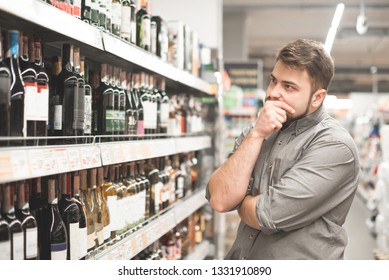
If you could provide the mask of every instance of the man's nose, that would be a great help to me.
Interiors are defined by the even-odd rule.
[[[276,85],[271,88],[268,88],[266,99],[267,100],[279,100],[282,96],[280,87],[277,85]]]

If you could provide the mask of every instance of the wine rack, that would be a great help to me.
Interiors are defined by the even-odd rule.
[[[41,37],[43,42],[50,43],[54,45],[58,42],[69,41],[74,41],[83,47],[82,49],[93,56],[99,58],[100,62],[118,63],[123,64],[127,63],[136,68],[147,70],[166,78],[168,86],[174,88],[180,88],[192,92],[200,92],[211,95],[216,94],[215,87],[195,76],[161,60],[159,57],[150,53],[111,34],[109,34],[74,17],[52,6],[37,0],[15,0],[0,2],[0,11],[1,15],[0,22],[1,26],[7,28],[15,28],[15,19],[19,20],[17,28],[28,32],[35,33]]]
[[[70,42],[78,45],[84,54],[99,63],[110,63],[122,65],[132,71],[147,71],[165,78],[168,88],[196,94],[212,96],[216,94],[215,86],[189,73],[179,69],[148,52],[113,35],[109,34],[74,17],[44,2],[35,0],[0,1],[0,27],[7,29],[19,29],[30,33],[34,33],[41,37],[43,43],[59,49],[63,42]],[[10,182],[109,165],[119,163],[159,157],[192,151],[207,149],[212,147],[211,137],[202,135],[183,135],[171,137],[167,135],[160,139],[101,142],[99,136],[90,137],[88,144],[11,147],[0,148],[0,184]],[[144,223],[138,230],[125,233],[124,237],[113,243],[106,244],[87,255],[87,259],[129,259],[156,240],[198,209],[207,203],[205,196],[205,186],[190,195],[177,202],[165,210]],[[203,241],[197,253],[188,258],[205,257],[207,253],[208,241]]]
[[[88,259],[108,260],[115,259],[130,259],[152,243],[157,240],[202,206],[207,202],[204,195],[205,187],[201,188],[191,195],[177,202],[160,214],[148,221],[138,230],[130,234],[113,244],[103,249],[99,253],[99,247],[96,253],[92,253],[87,256]],[[199,247],[198,253],[202,256],[207,255],[200,253],[207,249],[203,247]],[[206,242],[202,245],[205,246]],[[192,257],[196,257],[194,254]]]

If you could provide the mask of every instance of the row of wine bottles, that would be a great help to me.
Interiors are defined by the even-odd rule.
[[[38,178],[0,185],[0,201],[1,205],[0,224],[0,259],[84,259],[88,253],[95,253],[116,242],[143,225],[145,221],[164,210],[178,200],[188,195],[198,187],[199,165],[195,151],[189,153],[120,164],[69,173],[64,173],[53,176]]]
[[[104,138],[104,140],[128,140],[130,135],[137,139],[150,135],[173,135],[203,131],[202,103],[193,96],[182,94],[169,97],[165,91],[165,80],[144,72],[138,73],[130,73],[121,68],[101,63],[100,69],[91,69],[81,54],[79,48],[69,44],[63,44],[61,56],[54,56],[51,62],[52,71],[49,75],[42,57],[42,46],[39,38],[13,30],[7,31],[3,30],[3,37],[5,45],[5,60],[2,59],[2,39],[0,43],[0,111],[2,115],[0,123],[0,137],[44,137],[37,140],[0,140],[0,145],[18,145],[47,144],[46,136],[56,136],[49,140],[49,144],[58,144],[85,143],[85,137],[70,137],[72,136],[106,135],[115,136]],[[126,138],[121,138],[117,136],[125,134]]]
[[[138,260],[180,260],[184,258],[194,251],[195,247],[206,238],[206,230],[212,226],[212,220],[205,217],[205,212],[203,208],[200,208],[186,219],[159,239],[143,250],[131,259]]]
[[[178,21],[166,21],[158,15],[151,15],[151,9],[147,0],[85,0],[71,1],[47,0],[45,1],[70,14],[90,24],[99,28],[160,57],[162,60],[170,63],[199,77],[200,61],[200,47],[197,33],[191,30],[188,25]]]

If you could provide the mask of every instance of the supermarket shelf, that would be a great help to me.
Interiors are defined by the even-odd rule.
[[[190,151],[200,150],[211,147],[211,140],[209,136],[189,136],[187,137],[133,141],[124,141],[103,143],[76,145],[23,147],[14,147],[0,148],[0,183],[3,183],[68,172],[97,167],[107,165],[175,154]]]
[[[205,198],[205,186],[189,196],[179,201],[173,205],[165,212],[155,217],[154,217],[138,230],[124,237],[124,238],[100,252],[94,255],[93,253],[88,256],[87,259],[109,260],[127,260],[132,258],[148,246],[160,238],[171,229],[178,225],[183,220],[188,217],[207,202]],[[205,251],[205,247],[201,250]]]
[[[250,117],[255,117],[257,113],[257,108],[250,107],[244,108],[244,107],[242,108],[235,108],[225,109],[224,111],[224,115],[227,116],[233,116]]]
[[[199,244],[197,244],[193,252],[191,253],[186,257],[185,256],[185,260],[202,260],[206,258],[209,254],[210,252],[210,248],[211,244],[208,240],[204,240]]]
[[[98,57],[108,63],[118,63],[123,64],[123,59],[140,68],[153,72],[166,78],[169,85],[174,86],[180,85],[188,89],[202,92],[211,95],[215,94],[214,86],[205,81],[162,60],[158,57],[140,48],[87,23],[48,4],[37,0],[14,0],[12,1],[0,1],[0,11],[2,15],[0,22],[1,27],[12,28],[11,22],[15,22],[15,17],[19,19],[20,28],[28,32],[42,34],[48,41],[59,42],[66,40],[75,40],[87,46],[89,51],[93,52],[93,57]],[[95,51],[104,51],[104,55]]]
[[[38,31],[44,32],[44,29],[63,35],[83,43],[94,47],[100,50],[104,50],[101,33],[101,30],[90,25],[46,3],[35,0],[13,0],[11,1],[0,1],[0,10],[9,14],[12,18],[12,22],[15,22],[15,17],[23,20],[35,26],[38,26],[43,29]],[[30,26],[21,30],[29,30],[33,27]]]

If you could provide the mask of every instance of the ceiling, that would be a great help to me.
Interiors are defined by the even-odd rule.
[[[264,78],[265,88],[269,74],[274,64],[274,59],[276,51],[287,42],[299,38],[306,38],[318,40],[324,42],[337,5],[341,1],[331,0],[281,0],[277,1],[269,0],[223,0],[223,25],[224,57],[225,61],[229,60],[227,48],[228,42],[235,42],[239,39],[244,59],[251,60],[259,59],[263,60]],[[361,0],[344,0],[345,8],[331,52],[335,62],[336,72],[329,91],[334,94],[342,94],[352,92],[384,92],[389,93],[389,0],[364,0],[365,14],[368,24],[368,31],[363,35],[359,35],[356,31],[356,24],[357,18],[360,13]],[[229,24],[233,15],[239,15],[245,20],[240,32],[230,32],[227,27],[234,23]],[[371,73],[373,67],[377,68],[376,74]]]

